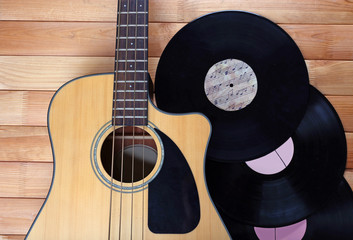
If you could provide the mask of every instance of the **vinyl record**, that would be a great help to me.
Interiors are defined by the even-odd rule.
[[[298,223],[292,225],[279,228],[271,228],[263,229],[254,227],[249,225],[243,224],[229,217],[221,211],[220,214],[229,232],[233,239],[248,240],[301,240],[318,240],[329,239],[350,240],[353,235],[353,193],[345,179],[343,179],[340,183],[334,194],[329,199],[326,204],[311,215],[306,219],[300,222],[298,227]]]
[[[309,80],[306,66],[302,55],[298,47],[288,34],[276,24],[265,18],[251,13],[236,11],[227,11],[206,15],[188,24],[177,33],[168,44],[161,57],[157,68],[155,81],[156,101],[159,108],[165,111],[174,113],[191,112],[201,112],[209,118],[212,124],[212,134],[207,154],[210,159],[228,162],[237,162],[257,158],[273,150],[290,137],[302,119],[307,105]]]
[[[345,134],[339,118],[333,107],[323,95],[313,87],[310,87],[308,107],[303,119],[292,137],[294,148],[293,156],[288,166],[283,170],[274,174],[261,174],[253,170],[245,163],[226,163],[208,160],[206,162],[206,178],[210,193],[217,207],[231,218],[253,226],[268,227],[289,225],[305,218],[311,214],[324,204],[337,187],[345,169],[347,153]]]

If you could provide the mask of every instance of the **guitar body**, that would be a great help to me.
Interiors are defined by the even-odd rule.
[[[110,175],[101,170],[100,156],[99,152],[102,146],[103,139],[109,134],[109,123],[112,119],[113,82],[114,78],[113,74],[102,74],[89,76],[76,79],[63,86],[53,97],[48,114],[48,126],[52,145],[54,160],[54,171],[52,183],[48,196],[25,239],[31,240],[76,239],[168,239],[203,239],[230,239],[228,234],[210,199],[205,182],[204,169],[204,159],[210,132],[210,125],[207,119],[198,114],[180,115],[172,115],[164,113],[157,109],[149,101],[148,106],[148,115],[149,127],[143,127],[153,138],[157,143],[158,158],[156,164],[151,173],[142,181],[146,183],[151,182],[163,167],[163,156],[168,154],[163,153],[163,145],[158,143],[160,140],[151,129],[155,128],[167,135],[177,146],[187,161],[196,184],[200,209],[200,218],[196,227],[189,232],[183,234],[161,233],[153,233],[148,227],[148,199],[149,189],[147,184],[133,192],[112,189],[104,182],[104,178],[109,180]],[[119,180],[113,182],[119,187]],[[130,185],[125,183],[120,186]],[[102,129],[108,129],[105,133]]]

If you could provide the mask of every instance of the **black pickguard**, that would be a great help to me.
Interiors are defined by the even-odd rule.
[[[149,184],[148,195],[148,225],[150,230],[154,233],[161,233],[178,234],[190,232],[197,226],[200,219],[200,207],[199,198],[195,181],[190,168],[185,158],[174,142],[162,132],[157,129],[155,129],[162,141],[164,148],[164,162],[159,173],[153,181]]]

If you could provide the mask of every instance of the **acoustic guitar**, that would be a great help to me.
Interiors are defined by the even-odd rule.
[[[158,110],[149,99],[147,63],[148,0],[119,0],[118,8],[114,73],[85,76],[72,80],[61,87],[52,98],[48,112],[48,127],[54,160],[54,168],[51,186],[46,200],[25,238],[31,240],[109,239],[189,239],[229,239],[229,236],[210,198],[205,181],[204,168],[205,154],[211,130],[209,122],[205,117],[199,114],[187,114],[183,115],[169,114]]]

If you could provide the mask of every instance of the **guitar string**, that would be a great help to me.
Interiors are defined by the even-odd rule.
[[[121,239],[122,229],[122,209],[123,211],[122,204],[123,200],[122,196],[123,190],[123,178],[124,158],[125,138],[125,121],[126,115],[125,117],[126,103],[126,92],[127,78],[128,52],[127,47],[128,49],[128,45],[129,27],[128,29],[129,23],[129,8],[130,8],[129,4],[129,0],[128,0],[126,4],[124,7],[126,6],[126,25],[125,38],[126,36],[125,45],[125,56],[124,79],[124,89],[123,114],[122,136],[121,160],[120,184],[120,205],[119,226],[119,232],[118,230],[119,236],[119,240]]]
[[[148,6],[148,0],[143,0],[144,9],[143,12],[144,12],[143,19],[144,32],[143,35],[143,50],[144,48],[143,55],[143,62],[144,68],[143,66],[144,74],[144,78],[145,82],[142,84],[144,85],[143,89],[145,94],[146,94],[145,99],[143,106],[145,110],[149,105],[147,103],[148,95],[146,87],[148,84],[148,79],[147,66],[146,62],[148,58],[146,57],[147,53],[147,45],[146,47],[147,36],[146,31],[148,22],[146,22],[146,18],[148,17],[147,12],[146,6]],[[145,192],[143,188],[142,193],[142,240],[144,239],[144,211],[145,213],[144,204],[144,198]],[[145,149],[143,146],[142,158],[142,185],[144,188],[145,178],[144,172],[145,170]],[[143,145],[144,147],[145,145],[145,133],[143,130],[143,139],[142,137]],[[147,109],[145,113],[146,121],[146,126],[148,123],[147,119],[148,113]]]
[[[114,155],[115,147],[116,123],[117,119],[116,117],[117,101],[117,95],[118,95],[117,91],[114,91],[113,98],[113,115],[112,113],[113,119],[112,117],[113,125],[113,133],[112,148],[111,165],[110,194],[109,215],[108,240],[110,240],[111,236],[112,215],[113,187],[114,163],[115,153]],[[118,68],[119,70],[118,60],[119,56],[118,51],[120,47],[120,29],[121,13],[120,15],[121,9],[121,1],[118,0],[117,5],[117,21],[116,36],[115,53],[114,74],[114,82],[113,86],[114,86],[113,90],[118,90]]]
[[[134,88],[133,92],[134,90],[133,113],[133,120],[132,127],[133,125],[132,132],[133,130],[132,137],[132,150],[131,169],[132,167],[131,174],[131,214],[130,239],[132,239],[133,231],[133,215],[134,211],[133,207],[134,201],[134,173],[135,153],[135,119],[136,97],[137,91],[136,93],[137,67],[137,28],[138,20],[137,15],[138,17],[137,11],[138,1],[133,1],[134,4],[135,2],[135,37],[134,42],[135,48],[134,53],[135,57],[134,68],[134,83],[133,81]]]

